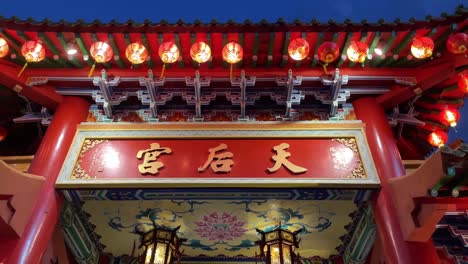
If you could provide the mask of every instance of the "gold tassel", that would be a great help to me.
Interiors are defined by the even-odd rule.
[[[322,64],[324,72],[325,72],[325,75],[328,75],[327,67],[328,63],[324,63],[326,64]]]
[[[233,64],[230,64],[230,80],[232,80]]]
[[[95,62],[92,66],[88,75],[88,77],[91,77],[94,71],[96,64]]]
[[[159,79],[162,79],[164,77],[165,69],[165,64],[164,62],[162,69]]]
[[[28,62],[26,62],[17,76],[18,77],[20,77],[28,65]]]

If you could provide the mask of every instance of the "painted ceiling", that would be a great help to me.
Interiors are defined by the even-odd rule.
[[[254,243],[261,237],[256,233],[255,228],[266,230],[274,228],[281,222],[282,227],[292,231],[303,229],[299,236],[301,240],[299,254],[304,257],[311,257],[318,256],[325,258],[338,254],[337,248],[344,242],[339,238],[348,233],[346,226],[350,224],[352,220],[351,215],[357,208],[352,200],[339,200],[335,201],[323,200],[251,200],[168,200],[146,201],[86,201],[81,209],[90,215],[89,222],[95,226],[95,232],[101,237],[100,241],[105,247],[104,252],[118,256],[131,254],[134,243],[138,246],[139,238],[135,231],[149,230],[152,226],[152,221],[167,227],[174,228],[180,225],[179,236],[188,239],[181,248],[185,255],[193,257],[204,255],[212,257],[223,255],[230,257],[240,256],[253,257],[260,252]]]

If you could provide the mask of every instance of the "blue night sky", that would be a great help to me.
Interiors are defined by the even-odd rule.
[[[0,8],[0,15],[7,17],[16,16],[22,19],[31,17],[37,20],[41,20],[46,18],[56,21],[63,19],[70,21],[81,19],[89,22],[98,19],[102,22],[107,22],[113,19],[124,22],[130,19],[142,23],[146,18],[158,23],[162,18],[172,23],[182,18],[186,23],[199,19],[204,22],[209,22],[213,19],[223,22],[232,19],[237,22],[242,22],[246,19],[256,22],[265,19],[273,23],[280,17],[290,22],[299,19],[306,22],[316,19],[325,23],[331,19],[341,22],[348,18],[354,21],[360,21],[364,19],[374,22],[382,18],[389,22],[397,18],[407,20],[413,17],[417,19],[424,19],[426,15],[439,16],[443,12],[452,13],[458,5],[468,6],[468,0],[336,0],[332,1],[302,0],[295,0],[281,1],[277,0],[265,1],[246,0],[228,1],[217,0],[179,1],[157,1],[153,0],[113,1],[85,0],[76,1],[58,0],[25,0],[21,1],[2,1]],[[461,111],[461,118],[457,127],[458,133],[451,129],[449,142],[458,137],[468,143],[468,107],[463,107]]]

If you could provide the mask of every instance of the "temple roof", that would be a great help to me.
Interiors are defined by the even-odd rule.
[[[388,22],[383,20],[373,23],[367,21],[355,22],[347,20],[342,22],[296,21],[289,23],[281,19],[272,24],[264,20],[257,23],[249,21],[220,23],[216,21],[187,23],[181,20],[171,24],[163,20],[157,23],[148,20],[138,23],[130,20],[123,23],[114,20],[104,24],[98,20],[89,23],[82,20],[73,22],[44,20],[40,21],[0,17],[0,36],[6,39],[10,46],[10,54],[0,62],[0,67],[13,78],[25,62],[20,48],[27,40],[41,40],[46,49],[46,59],[38,63],[29,63],[22,79],[46,78],[47,85],[57,88],[59,93],[89,95],[99,89],[87,75],[94,62],[89,55],[90,46],[97,41],[105,41],[111,45],[114,56],[109,62],[97,65],[94,76],[99,76],[100,70],[105,70],[109,78],[122,77],[115,90],[126,87],[133,91],[138,91],[138,78],[148,76],[148,69],[158,75],[163,65],[157,51],[161,42],[173,40],[179,48],[182,57],[164,73],[166,77],[165,89],[171,93],[179,93],[187,90],[185,76],[194,76],[197,69],[202,76],[212,77],[210,87],[203,90],[215,89],[216,98],[214,105],[231,104],[228,97],[219,100],[220,91],[216,89],[233,88],[229,81],[229,64],[222,59],[221,50],[228,41],[237,41],[244,49],[244,59],[234,66],[234,75],[238,77],[243,69],[247,76],[256,76],[256,86],[248,89],[253,93],[278,93],[278,78],[287,78],[289,68],[294,76],[302,76],[302,83],[294,88],[305,95],[305,99],[297,104],[297,109],[330,107],[324,103],[327,99],[318,95],[328,89],[327,79],[334,76],[325,74],[317,54],[319,45],[326,41],[336,42],[340,50],[339,58],[328,65],[328,73],[334,73],[337,68],[340,74],[348,77],[348,83],[341,88],[349,96],[339,106],[365,95],[379,97],[388,112],[415,110],[421,114],[416,117],[425,122],[425,126],[407,126],[396,133],[412,141],[427,153],[431,148],[425,142],[429,132],[435,129],[448,130],[448,126],[438,121],[438,114],[447,104],[459,109],[463,104],[464,94],[456,89],[457,75],[467,67],[467,58],[447,53],[445,44],[450,34],[468,31],[468,9],[460,5],[452,15],[444,14],[437,18],[428,16],[425,20],[394,21]],[[435,47],[432,58],[419,60],[413,57],[410,50],[412,39],[417,36],[427,36],[434,40]],[[141,42],[149,50],[149,59],[141,65],[132,65],[125,57],[125,47],[132,42]],[[292,61],[287,52],[289,41],[299,37],[306,39],[310,45],[310,56],[302,61]],[[190,56],[190,46],[197,41],[204,41],[211,47],[213,58],[202,66],[193,62]],[[369,47],[369,58],[362,64],[349,61],[346,57],[346,50],[353,41],[365,42]],[[74,56],[67,55],[66,50],[70,42],[78,44],[79,52]],[[285,104],[278,97],[272,96],[271,107]],[[0,85],[12,89],[4,76],[4,80]],[[416,102],[410,102],[416,94],[421,95]],[[382,56],[375,53],[377,48],[383,51]],[[204,109],[210,109],[209,103]]]

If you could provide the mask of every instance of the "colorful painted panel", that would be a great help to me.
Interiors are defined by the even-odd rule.
[[[82,207],[84,211],[90,215],[89,221],[95,228],[95,232],[101,237],[100,242],[105,245],[104,252],[111,253],[115,256],[130,255],[134,242],[138,245],[139,237],[135,234],[135,230],[148,230],[152,225],[153,220],[159,225],[170,227],[181,226],[179,236],[189,239],[182,248],[187,256],[195,257],[203,255],[211,257],[223,255],[231,258],[237,256],[254,257],[259,248],[253,243],[260,238],[254,228],[265,230],[273,228],[281,222],[283,227],[293,231],[303,228],[303,232],[299,235],[302,240],[299,251],[300,255],[306,258],[317,256],[327,258],[338,253],[337,249],[342,243],[340,238],[349,232],[345,228],[352,220],[351,215],[358,207],[351,201],[299,201],[277,200],[184,200],[159,200],[157,201],[87,201]]]
[[[377,187],[379,183],[360,123],[325,125],[321,124],[285,125],[278,123],[273,123],[268,126],[263,125],[249,126],[228,124],[224,126],[203,124],[169,125],[129,125],[93,126],[85,125],[78,131],[67,158],[62,168],[57,184],[58,188],[84,188],[104,186],[121,187],[200,187],[223,186],[255,187],[259,185],[285,187],[323,186],[348,187],[352,185],[363,187]]]

